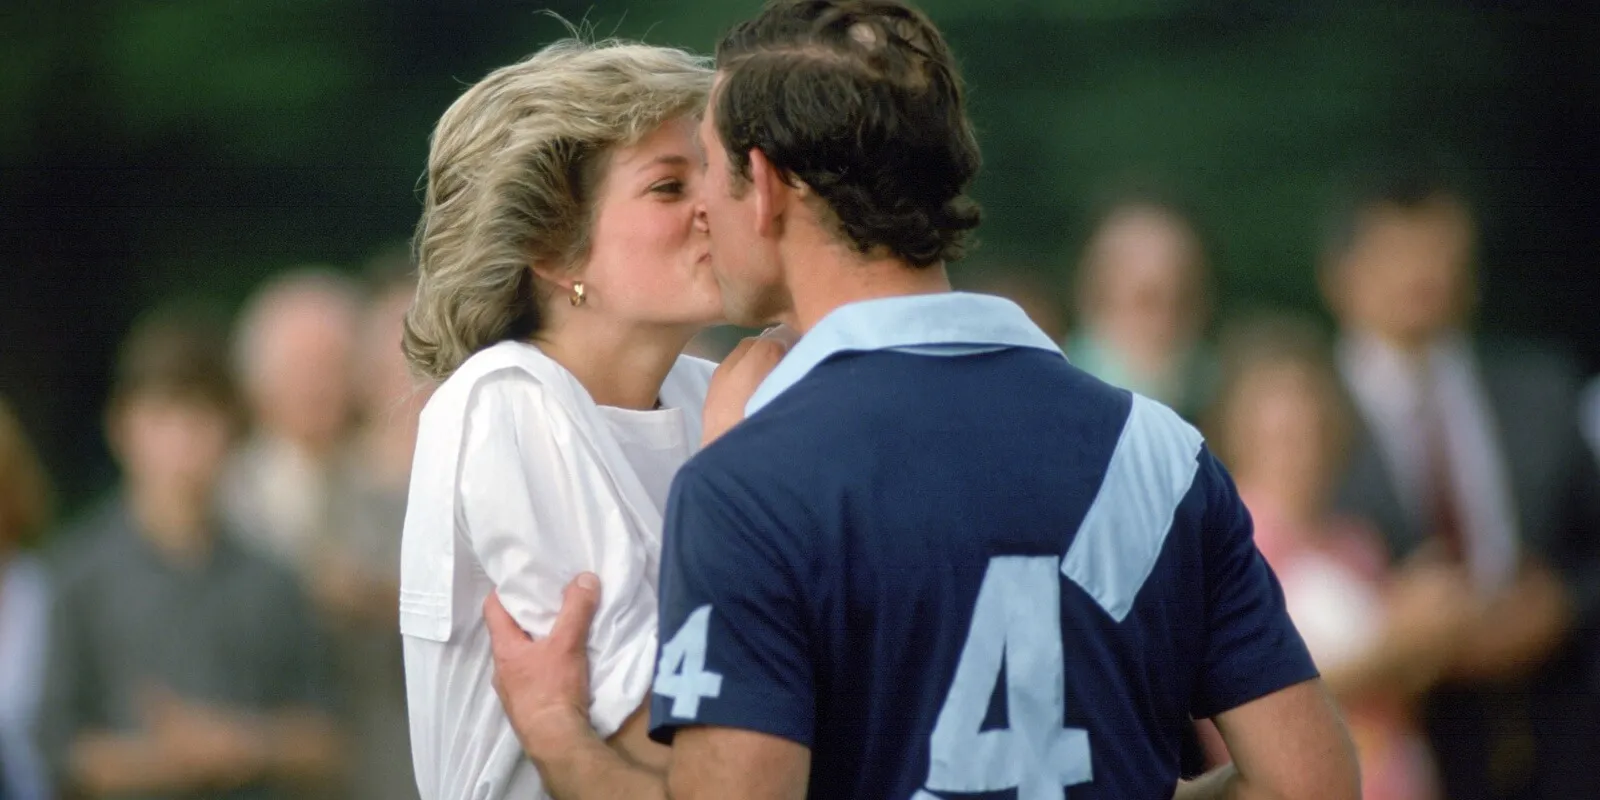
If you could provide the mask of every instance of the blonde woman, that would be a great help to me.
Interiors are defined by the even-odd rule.
[[[701,443],[701,412],[714,365],[680,355],[692,336],[722,315],[705,220],[696,195],[702,161],[693,130],[712,78],[706,61],[677,50],[611,41],[591,44],[568,39],[492,73],[461,96],[442,117],[432,138],[424,211],[416,238],[420,283],[404,331],[404,351],[416,373],[442,382],[422,413],[403,538],[401,606],[414,767],[423,800],[546,797],[493,692],[490,644],[480,611],[491,589],[527,631],[547,635],[567,583],[580,572],[598,573],[606,590],[590,643],[594,727],[631,759],[660,763],[666,751],[645,739],[645,718],[633,715],[649,689],[656,652],[656,591],[663,509],[671,478]]]

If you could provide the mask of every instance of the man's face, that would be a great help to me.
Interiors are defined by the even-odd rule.
[[[261,425],[284,439],[319,448],[337,439],[343,432],[351,412],[352,392],[351,383],[356,322],[353,310],[337,299],[310,291],[296,297],[286,298],[265,323],[250,380],[251,399]]]
[[[721,290],[725,314],[730,323],[751,328],[767,324],[791,307],[775,236],[763,235],[759,227],[754,189],[746,182],[735,178],[727,152],[715,125],[716,98],[723,81],[720,73],[713,86],[710,101],[698,128],[700,141],[706,160],[704,203],[711,236],[712,267]]]
[[[128,480],[162,499],[199,502],[208,497],[220,474],[232,441],[232,423],[227,413],[205,399],[159,392],[144,392],[129,398],[114,411],[110,433],[114,449]]]
[[[1454,201],[1442,199],[1417,208],[1382,207],[1369,211],[1352,246],[1338,265],[1342,311],[1348,321],[1387,338],[1422,342],[1461,322],[1469,304],[1473,237],[1472,224],[1464,208]]]

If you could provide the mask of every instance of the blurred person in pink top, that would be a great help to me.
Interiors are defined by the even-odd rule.
[[[1332,512],[1330,502],[1347,446],[1351,414],[1324,342],[1314,326],[1293,318],[1275,317],[1244,324],[1225,338],[1222,361],[1222,383],[1211,427],[1212,443],[1232,471],[1254,520],[1257,546],[1282,582],[1289,610],[1330,690],[1345,710],[1363,769],[1363,796],[1369,800],[1425,800],[1440,797],[1432,757],[1413,717],[1417,694],[1431,686],[1453,654],[1475,602],[1466,577],[1443,566],[1422,565],[1391,574],[1383,540],[1366,521]],[[1208,749],[1215,759],[1227,758],[1218,740],[1208,734]]]

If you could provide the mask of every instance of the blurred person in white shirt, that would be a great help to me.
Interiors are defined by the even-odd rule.
[[[1071,362],[1107,382],[1154,398],[1193,420],[1205,412],[1213,389],[1215,366],[1203,339],[1209,316],[1208,286],[1210,279],[1205,244],[1191,215],[1176,203],[1142,187],[1117,196],[1098,214],[1078,265],[1075,290],[1077,318],[1064,347]]]
[[[221,491],[224,512],[232,524],[253,544],[300,570],[315,587],[337,579],[318,579],[315,568],[332,535],[332,509],[337,500],[353,409],[352,370],[361,298],[352,282],[329,270],[308,267],[286,272],[259,290],[243,310],[235,336],[235,366],[250,414],[253,432],[231,460]]]
[[[525,631],[548,636],[566,585],[579,573],[595,572],[606,586],[590,641],[593,726],[620,752],[637,763],[664,764],[667,750],[646,740],[647,715],[638,711],[650,688],[657,650],[657,593],[663,511],[672,477],[702,443],[702,411],[714,365],[680,354],[697,332],[723,316],[700,191],[703,157],[695,141],[695,113],[704,105],[712,74],[707,61],[676,50],[620,42],[584,43],[567,39],[491,74],[467,91],[443,116],[433,136],[423,217],[417,235],[418,292],[406,322],[405,351],[415,373],[442,382],[422,412],[402,545],[401,608],[414,766],[423,800],[546,797],[537,771],[522,750],[492,688],[492,653],[480,608],[492,589]],[[728,363],[775,363],[783,348],[769,337],[737,350]],[[705,435],[722,423],[707,419]]]

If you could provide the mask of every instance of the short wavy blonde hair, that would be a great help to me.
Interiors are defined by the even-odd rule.
[[[672,119],[702,110],[713,77],[709,60],[680,50],[615,40],[592,42],[566,38],[515,64],[494,71],[462,95],[444,114],[432,136],[423,213],[415,238],[418,278],[415,302],[406,318],[403,347],[413,371],[428,379],[443,380],[476,351],[502,340],[532,336],[542,325],[531,264],[573,265],[587,255],[594,203],[611,151],[633,144]]]

